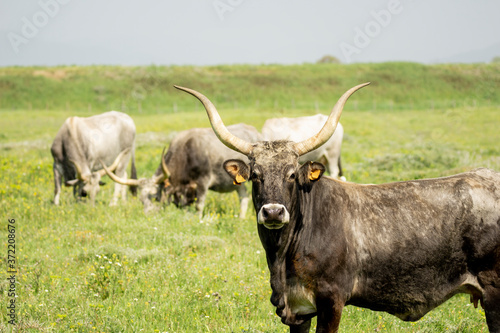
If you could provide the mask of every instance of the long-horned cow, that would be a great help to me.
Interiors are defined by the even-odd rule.
[[[171,142],[164,159],[169,172],[168,184],[164,190],[164,195],[169,202],[173,202],[177,207],[183,207],[194,203],[197,211],[202,216],[206,197],[208,190],[223,193],[237,191],[240,202],[240,209],[239,218],[245,218],[249,199],[245,186],[238,186],[234,184],[231,177],[222,169],[222,165],[225,160],[238,158],[247,160],[246,156],[228,148],[220,142],[211,128],[194,128],[178,133]],[[244,124],[237,124],[226,127],[230,132],[250,142],[256,142],[261,139],[260,133],[252,126]],[[163,175],[163,168],[161,163],[154,176]]]
[[[267,141],[285,140],[299,142],[313,136],[320,130],[327,120],[328,116],[321,114],[294,118],[272,118],[266,120],[262,128],[263,139]],[[331,177],[337,178],[344,180],[341,164],[341,148],[344,132],[342,125],[339,122],[334,133],[330,139],[324,144],[316,149],[306,154],[302,155],[299,159],[299,163],[304,163],[308,161],[323,161]]]
[[[112,111],[86,118],[78,117],[71,117],[66,120],[58,132],[51,147],[51,151],[54,161],[53,167],[55,188],[54,204],[58,205],[60,201],[61,186],[63,177],[67,186],[73,186],[74,195],[78,198],[88,196],[93,205],[100,187],[103,183],[100,178],[106,174],[99,160],[101,160],[119,176],[126,178],[126,167],[131,159],[131,177],[136,179],[136,174],[134,157],[135,125],[132,119],[126,114],[115,111]],[[120,193],[124,200],[126,187],[115,183],[114,195],[110,205],[116,204]],[[131,193],[135,194],[136,189],[134,186]]]
[[[325,125],[316,135],[301,142],[281,141],[250,143],[235,136],[227,131],[214,105],[203,95],[193,90],[177,87],[197,97],[204,105],[215,133],[224,144],[248,157],[250,163],[240,160],[227,160],[223,166],[237,184],[251,179],[253,201],[257,214],[258,232],[265,251],[271,275],[272,302],[283,323],[290,325],[290,332],[308,332],[312,317],[317,316],[317,332],[337,332],[344,305],[353,305],[390,313],[406,321],[415,321],[457,293],[468,293],[475,305],[480,301],[484,309],[489,332],[500,332],[500,173],[484,168],[443,178],[416,180],[376,185],[362,185],[342,182],[322,176],[325,169],[319,162],[309,162],[299,166],[299,157],[324,144],[333,134],[344,105],[351,94],[368,84],[362,84],[348,90],[335,105]]]
[[[144,211],[146,213],[159,209],[160,207],[154,205],[153,201],[155,200],[159,201],[161,197],[161,191],[163,187],[163,183],[170,175],[170,174],[164,160],[164,154],[165,150],[164,148],[161,158],[161,168],[162,172],[158,175],[154,175],[150,178],[130,179],[125,179],[116,175],[102,163],[104,169],[107,175],[114,181],[120,184],[128,186],[135,186],[138,188],[139,198],[143,205]]]
[[[184,207],[194,203],[197,211],[201,219],[208,190],[223,193],[237,191],[240,202],[240,209],[239,218],[245,218],[249,199],[245,186],[238,186],[234,184],[231,177],[222,169],[222,165],[225,160],[233,158],[247,159],[245,156],[228,148],[220,142],[211,128],[194,128],[178,133],[173,139],[166,154],[162,153],[162,159],[154,175],[150,178],[142,178],[138,180],[126,180],[107,172],[111,179],[121,184],[138,186],[140,199],[144,205],[145,212],[154,209],[153,198],[161,201],[173,202],[177,207]],[[229,132],[251,142],[257,142],[260,138],[260,134],[254,127],[244,124],[228,125]]]

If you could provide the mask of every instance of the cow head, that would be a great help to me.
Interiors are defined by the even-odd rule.
[[[120,184],[130,186],[137,186],[139,191],[139,200],[143,203],[145,213],[156,209],[153,203],[153,200],[158,198],[161,185],[170,175],[169,171],[164,160],[165,147],[162,153],[161,160],[161,164],[163,173],[159,175],[155,176],[155,175],[150,178],[130,179],[125,179],[117,176],[102,163],[105,173],[114,181]]]
[[[194,181],[189,181],[188,183],[175,185],[170,183],[164,188],[166,198],[168,203],[173,203],[176,207],[180,208],[191,205],[196,201],[197,197],[197,190],[198,186]]]
[[[104,168],[94,172],[84,172],[82,167],[79,163],[74,160],[69,161],[74,165],[76,172],[76,179],[70,180],[65,182],[66,186],[74,186],[74,194],[77,198],[84,197],[88,197],[93,205],[95,203],[95,199],[100,189],[100,185],[101,186],[106,184],[100,179],[106,174]],[[118,166],[121,161],[125,155],[129,153],[130,149],[131,148],[127,148],[120,153],[112,164],[109,168],[114,171]],[[105,167],[105,164],[101,162],[101,166]]]
[[[90,174],[80,174],[81,176],[77,178],[78,180],[74,186],[74,194],[79,198],[84,197],[88,197],[93,204],[95,203],[95,199],[100,189],[100,186],[105,186],[103,185],[107,184],[100,180],[102,175],[98,172],[94,172]],[[76,164],[74,163],[77,169]]]
[[[249,165],[240,160],[229,160],[224,163],[223,167],[237,185],[247,180],[252,180],[252,198],[257,214],[257,222],[269,229],[280,229],[290,221],[290,211],[293,211],[294,195],[298,187],[302,188],[310,185],[321,177],[326,168],[321,163],[311,162],[299,166],[299,156],[294,147],[294,143],[289,141],[276,141],[257,143],[248,156],[250,161]]]
[[[228,147],[245,155],[249,158],[250,163],[248,164],[240,160],[229,160],[224,163],[224,168],[233,179],[235,184],[240,184],[248,180],[252,180],[252,193],[254,206],[256,210],[258,223],[269,229],[280,229],[290,221],[290,212],[294,211],[295,200],[294,196],[298,188],[308,191],[314,182],[320,179],[325,169],[321,163],[310,162],[300,166],[298,161],[299,157],[321,146],[333,135],[343,108],[348,98],[357,90],[369,84],[365,83],[352,88],[342,95],[336,104],[322,129],[314,136],[306,140],[297,143],[289,141],[276,141],[252,143],[247,142],[231,134],[224,125],[214,105],[204,95],[191,89],[175,86],[176,88],[192,94],[202,102],[206,110],[213,129],[218,138]]]

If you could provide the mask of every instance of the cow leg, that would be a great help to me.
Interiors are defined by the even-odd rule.
[[[82,192],[83,183],[81,182],[77,182],[73,187],[73,195],[76,201],[77,202],[81,202],[83,201]]]
[[[112,200],[110,203],[110,206],[114,206],[118,204],[118,199],[121,195],[122,199],[122,202],[126,203],[126,199],[127,185],[122,185],[116,182],[115,183],[114,192]],[[121,178],[126,179],[127,179],[127,174],[126,170],[130,158],[130,154],[125,154],[121,159],[117,167],[114,172],[115,174]]]
[[[338,178],[339,180],[346,181],[346,178],[343,174],[343,172],[341,164],[341,156],[339,156],[338,161],[338,171],[339,169]]]
[[[339,162],[340,156],[339,152],[327,150],[325,156],[326,163],[325,164],[331,177],[335,178],[336,179],[340,177],[340,173]]]
[[[239,216],[240,220],[245,218],[248,207],[249,199],[248,193],[246,187],[243,185],[239,185],[238,190],[238,194],[240,202],[240,212]]]
[[[59,205],[60,199],[61,190],[62,186],[61,187],[62,181],[62,174],[58,166],[54,163],[53,167],[54,179],[54,186],[55,184],[54,193],[54,203],[55,205]]]
[[[197,188],[196,189],[197,195],[195,207],[198,213],[201,222],[203,215],[203,211],[205,203],[206,196],[208,189],[205,185],[199,184],[197,184]]]
[[[317,319],[317,333],[334,333],[338,332],[341,317],[344,303],[339,300],[335,300],[334,298],[326,297],[325,298],[319,297],[316,305],[318,310]]]
[[[484,309],[487,324],[490,333],[500,333],[500,247],[498,246],[493,252],[491,264],[493,266],[491,270],[483,271],[478,274],[479,281],[483,286],[483,293],[481,301],[481,304]]]
[[[118,196],[121,196],[122,202],[124,203],[126,202],[127,192],[128,186],[122,184],[120,192]],[[124,171],[124,178],[127,179],[128,175],[126,171]]]
[[[122,185],[116,182],[115,183],[114,188],[114,192],[112,200],[110,203],[110,206],[116,206],[118,202],[118,198],[121,196],[122,197],[122,201],[125,202],[126,200],[126,195],[127,187],[126,185]],[[127,173],[123,168],[122,170],[116,171],[115,174],[120,177],[124,179],[127,179]]]
[[[290,325],[290,333],[307,333],[310,331],[311,321],[312,320],[308,320],[303,323],[303,324],[295,326]]]
[[[488,327],[490,333],[500,333],[500,282],[496,287],[489,285],[485,290],[483,297],[483,305],[485,312],[486,319]]]

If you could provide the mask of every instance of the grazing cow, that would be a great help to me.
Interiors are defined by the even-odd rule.
[[[247,191],[245,187],[235,185],[227,173],[222,169],[222,165],[225,160],[233,158],[239,158],[247,160],[245,156],[228,148],[220,142],[210,128],[194,128],[178,133],[172,141],[164,158],[170,174],[167,185],[164,189],[164,196],[169,202],[173,201],[176,206],[183,207],[195,203],[196,211],[202,216],[207,191],[210,190],[222,193],[237,191],[240,201],[240,219],[245,217],[249,200]],[[255,142],[261,139],[260,133],[252,126],[244,124],[236,124],[227,127],[230,132],[250,142]],[[159,176],[163,174],[163,169],[161,163],[154,176]]]
[[[161,160],[161,167],[162,173],[158,175],[155,175],[150,178],[130,179],[125,179],[117,176],[108,168],[101,162],[106,173],[112,180],[120,184],[128,186],[135,186],[138,188],[140,201],[143,203],[145,213],[156,210],[160,207],[153,204],[153,200],[160,198],[160,194],[162,187],[163,182],[170,176],[170,174],[164,160],[164,156],[165,148],[162,153]]]
[[[442,178],[417,180],[376,185],[362,185],[338,181],[332,178],[322,177],[325,167],[318,162],[298,163],[299,157],[325,143],[333,133],[344,105],[350,95],[367,84],[362,84],[347,91],[335,105],[326,124],[316,135],[301,142],[281,141],[251,143],[236,137],[227,131],[213,104],[203,95],[193,90],[177,87],[195,96],[204,104],[215,132],[223,143],[248,157],[251,163],[240,160],[229,160],[224,163],[225,170],[232,176],[235,183],[251,180],[253,201],[257,214],[258,232],[265,251],[271,275],[272,302],[283,323],[290,325],[290,332],[308,332],[312,317],[317,316],[317,332],[337,332],[344,305],[353,305],[390,313],[406,321],[415,321],[457,293],[469,293],[475,306],[481,300],[490,332],[500,332],[500,174],[486,168]]]
[[[318,114],[313,116],[300,117],[296,118],[274,118],[266,120],[262,128],[263,139],[267,141],[285,140],[299,142],[304,140],[314,135],[320,130],[327,120],[328,116],[322,114]],[[345,181],[342,171],[341,162],[341,147],[344,131],[342,125],[339,123],[332,137],[323,145],[317,149],[300,157],[299,163],[304,163],[308,161],[323,161],[331,177],[337,178]]]
[[[114,111],[110,111],[102,114],[86,118],[76,117],[71,117],[66,120],[58,132],[50,150],[54,159],[53,167],[55,188],[54,204],[58,205],[60,200],[61,186],[63,176],[66,186],[73,186],[75,197],[80,198],[88,195],[93,205],[99,190],[99,186],[104,184],[100,179],[105,173],[99,160],[101,160],[112,168],[117,175],[126,178],[126,168],[131,158],[131,177],[136,178],[134,155],[135,125],[132,119],[126,114]],[[120,193],[125,200],[125,186],[115,183],[115,190],[111,205],[116,204]],[[135,187],[130,190],[135,194]]]

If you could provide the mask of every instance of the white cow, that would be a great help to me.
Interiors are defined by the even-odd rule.
[[[134,146],[136,129],[133,120],[126,114],[115,111],[111,111],[102,114],[86,118],[78,117],[71,117],[66,120],[58,132],[51,147],[51,152],[54,159],[53,167],[55,188],[54,204],[58,205],[60,200],[62,177],[64,177],[66,186],[73,186],[75,197],[80,198],[88,195],[93,205],[99,189],[99,185],[103,185],[101,178],[105,173],[99,160],[101,160],[120,177],[126,178],[126,168],[130,159],[132,160],[131,167],[131,177],[136,178],[134,155]],[[115,190],[111,205],[116,204],[120,194],[125,200],[126,186],[115,184]],[[134,186],[132,193],[136,190]]]

